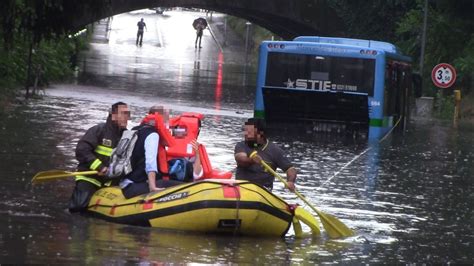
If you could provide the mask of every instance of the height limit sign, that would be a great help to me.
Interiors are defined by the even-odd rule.
[[[449,64],[443,63],[436,65],[433,69],[431,75],[434,85],[440,88],[447,88],[451,87],[454,83],[456,79],[456,72],[454,68],[454,67]]]

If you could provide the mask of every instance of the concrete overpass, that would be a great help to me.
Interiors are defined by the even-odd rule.
[[[70,25],[76,30],[86,25],[106,17],[139,9],[154,7],[190,7],[211,10],[242,18],[267,29],[286,39],[291,39],[297,36],[306,35],[341,36],[342,32],[343,23],[329,3],[329,0],[95,0],[102,3],[103,8],[94,10],[87,9],[89,7],[82,5],[80,9],[81,1],[77,1],[75,5],[70,4],[70,8],[76,8]]]

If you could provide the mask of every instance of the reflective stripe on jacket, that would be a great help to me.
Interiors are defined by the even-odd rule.
[[[95,170],[99,171],[104,167],[108,166],[111,154],[113,149],[117,144],[120,139],[123,129],[119,129],[111,120],[110,115],[106,123],[99,124],[88,129],[84,136],[78,141],[76,148],[76,158],[79,162],[78,167],[78,171],[82,171]],[[105,181],[104,178],[96,175],[90,176],[76,176],[76,181],[85,181],[90,182],[99,187],[103,185]]]

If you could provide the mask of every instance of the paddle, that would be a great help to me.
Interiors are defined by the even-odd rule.
[[[97,171],[92,171],[72,172],[60,170],[48,170],[50,171],[45,171],[37,173],[32,179],[31,182],[33,184],[41,182],[53,180],[71,176],[84,175],[90,175],[97,174]]]
[[[308,202],[305,197],[300,194],[299,192],[295,190],[294,193],[302,200],[312,209],[318,214],[323,225],[330,238],[334,238],[347,237],[354,235],[354,232],[343,223],[335,217],[331,215],[322,212],[317,209]],[[285,179],[277,173],[265,162],[262,159],[261,162],[262,166],[269,172],[280,180],[288,189],[288,185]],[[252,158],[256,153],[251,155]]]

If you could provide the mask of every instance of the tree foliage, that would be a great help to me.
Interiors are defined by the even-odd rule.
[[[346,28],[345,36],[356,38],[378,40],[391,42],[400,47],[403,52],[414,59],[414,67],[416,71],[419,65],[424,11],[424,0],[374,0],[370,1],[358,0],[329,0],[332,7],[336,9],[339,16],[344,21]],[[474,0],[428,0],[428,25],[427,29],[423,77],[425,85],[425,94],[432,95],[436,92],[431,85],[430,74],[431,69],[438,63],[444,62],[453,64],[458,72],[458,81],[456,85],[467,91],[473,86],[474,72],[474,21],[472,17],[474,13]]]
[[[335,9],[339,17],[343,20],[346,29],[344,34],[346,37],[353,38],[380,40],[391,42],[395,42],[398,37],[396,34],[396,23],[410,10],[416,6],[416,3],[412,0],[369,0],[329,0],[330,6]]]
[[[474,44],[474,20],[471,18],[474,13],[474,1],[466,0],[449,1],[449,0],[428,1],[428,13],[425,54],[423,77],[426,84],[425,89],[425,93],[429,95],[434,95],[436,91],[431,84],[430,75],[432,68],[436,65],[443,62],[453,64],[458,73],[457,87],[469,92],[474,76],[474,49],[472,45]],[[423,0],[417,0],[417,6],[408,12],[397,24],[396,34],[401,38],[395,43],[401,47],[403,51],[413,57],[416,63],[420,61],[421,40],[423,17]]]
[[[101,14],[109,7],[107,1],[83,0],[2,0],[2,7],[0,10],[1,24],[0,32],[3,38],[4,44],[4,48],[11,48],[11,44],[15,41],[14,39],[19,36],[26,37],[32,37],[33,43],[38,43],[44,39],[49,39],[62,38],[66,35],[77,30],[74,18],[77,19],[82,15],[87,14]]]
[[[78,38],[71,38],[67,36],[77,30],[73,18],[85,13],[102,12],[107,6],[107,1],[82,0],[2,0],[2,8],[0,8],[0,76],[4,77],[0,81],[0,88],[3,94],[24,82],[26,89],[33,83],[32,75],[36,75],[36,83],[40,73],[43,81],[61,79],[71,73],[70,58],[77,50]]]

